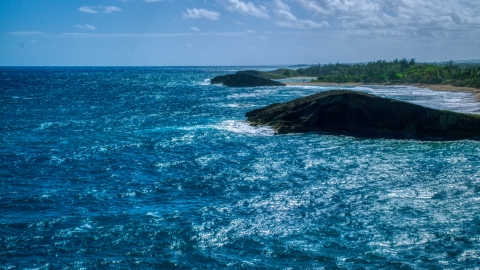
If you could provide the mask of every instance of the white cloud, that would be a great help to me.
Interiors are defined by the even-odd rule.
[[[78,11],[86,13],[95,14],[99,12],[91,7],[87,6],[83,6],[79,8],[78,7]]]
[[[78,7],[78,11],[86,13],[95,14],[99,13],[98,12],[98,10],[102,10],[105,13],[112,14],[110,13],[122,11],[121,9],[115,6],[83,6],[79,8]]]
[[[278,26],[295,28],[304,29],[314,28],[329,27],[329,23],[326,21],[319,23],[309,20],[305,20],[299,19],[291,13],[290,7],[284,3],[280,0],[274,0],[273,3],[274,7],[274,11],[277,16],[278,20],[276,23]]]
[[[106,6],[104,7],[103,8],[103,12],[106,13],[110,14],[110,13],[122,11],[121,9],[115,6]]]
[[[379,4],[375,2],[390,1],[388,0],[327,0],[294,0],[306,9],[317,14],[324,16],[349,16],[354,14],[352,13],[363,13],[367,12],[369,13],[374,12],[379,10]]]
[[[396,36],[400,33],[406,36],[448,38],[459,34],[474,31],[478,33],[480,25],[480,6],[477,0],[452,0],[448,1],[428,0],[291,0],[311,13],[322,18],[325,18],[346,30],[353,30],[366,33],[385,33],[390,36]]]
[[[78,24],[74,26],[75,28],[87,30],[97,30],[97,28],[95,26],[87,24]]]
[[[247,3],[239,0],[217,0],[217,2],[221,3],[228,10],[232,12],[237,12],[241,14],[263,18],[269,18],[269,16],[267,12],[267,10],[264,6],[260,6],[258,7],[253,4],[250,2]]]
[[[214,20],[218,20],[220,16],[220,14],[219,12],[204,10],[206,9],[198,9],[195,8],[191,9],[187,9],[186,13],[181,13],[183,14],[183,18],[188,19],[203,19]]]
[[[198,32],[200,31],[200,29],[196,27],[190,27],[191,30]]]

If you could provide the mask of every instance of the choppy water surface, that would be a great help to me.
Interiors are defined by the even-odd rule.
[[[273,136],[271,129],[250,127],[245,121],[244,114],[251,109],[331,89],[333,87],[279,87],[229,88],[208,84],[208,78],[242,69],[235,67],[206,68],[1,68],[0,75],[0,269],[195,268],[263,268],[418,269],[474,269],[480,267],[480,141],[424,142],[409,140],[364,139],[342,136],[311,134]],[[472,95],[464,93],[436,92],[418,88],[373,86],[354,89],[438,108],[475,113],[480,107]]]

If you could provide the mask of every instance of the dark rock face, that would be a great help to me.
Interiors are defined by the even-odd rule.
[[[271,80],[278,79],[284,79],[288,77],[278,73],[277,74],[278,70],[275,70],[270,72],[266,72],[254,70],[242,70],[244,71],[239,71],[235,73],[238,74],[246,74],[262,78],[269,79],[273,79]]]
[[[272,126],[277,134],[305,132],[325,132],[365,137],[404,138],[413,138],[431,140],[465,139],[470,138],[480,138],[480,116],[433,109],[401,101],[376,96],[360,92],[344,90],[333,90],[293,100],[285,103],[275,104],[248,112],[246,116],[252,125],[263,125]]]
[[[254,76],[249,74],[241,73],[232,74],[228,75],[218,76],[212,79],[211,80],[211,84],[222,84],[231,87],[244,87],[267,86],[285,86],[285,84],[265,78]]]
[[[242,70],[244,71],[239,71],[234,74],[246,74],[261,78],[268,79],[277,79],[273,77],[268,73],[264,72],[255,70]]]

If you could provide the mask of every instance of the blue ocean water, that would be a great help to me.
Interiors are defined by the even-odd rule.
[[[0,269],[201,269],[479,269],[480,262],[480,141],[429,142],[409,140],[370,139],[322,134],[274,135],[270,128],[255,128],[246,124],[244,114],[252,109],[335,88],[331,86],[309,86],[230,88],[209,84],[208,78],[234,72],[247,67],[77,68],[33,68],[0,68]],[[349,87],[350,88],[437,108],[478,113],[480,105],[471,94],[432,91],[413,87],[391,86]]]

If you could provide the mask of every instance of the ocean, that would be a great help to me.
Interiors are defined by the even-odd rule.
[[[267,127],[249,127],[244,114],[250,110],[319,92],[339,88],[334,86],[301,86],[234,88],[208,84],[210,78],[244,69],[273,69],[273,67],[2,67],[0,75],[0,269],[362,269],[480,269],[480,142],[469,140],[448,142],[359,138],[310,133],[306,134],[276,135]],[[480,103],[469,93],[433,91],[409,86],[357,86],[344,88],[361,91],[441,109],[472,113],[480,113]]]

